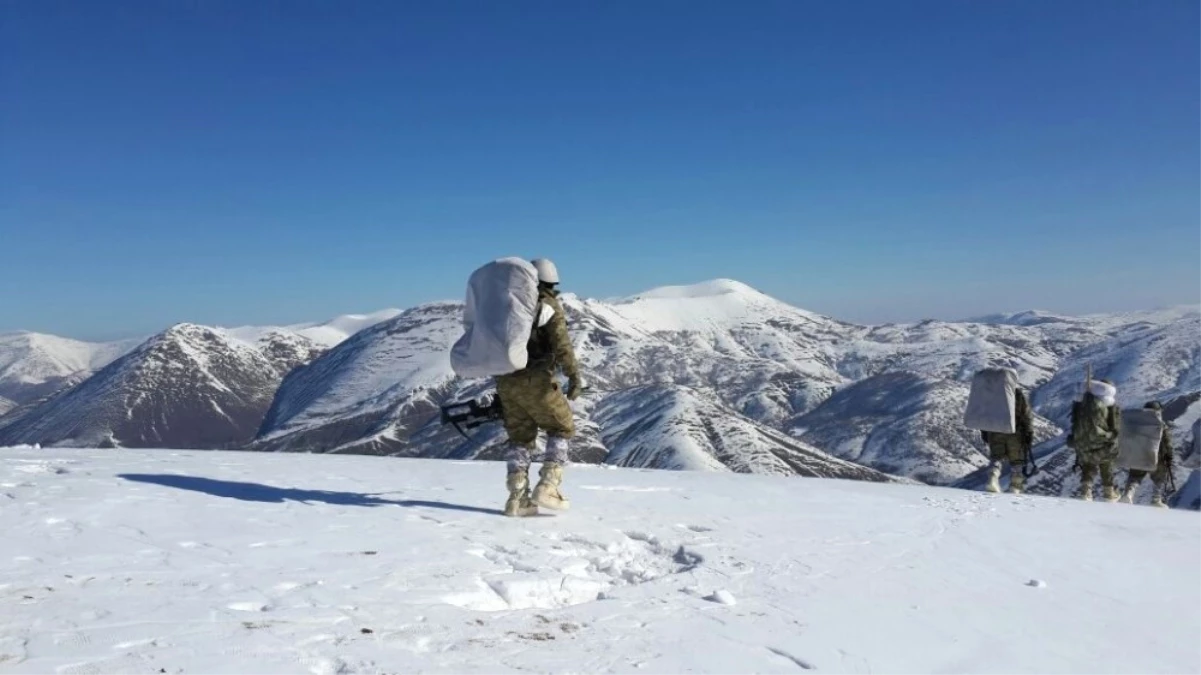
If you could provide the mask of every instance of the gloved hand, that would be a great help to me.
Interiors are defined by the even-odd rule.
[[[566,393],[566,397],[570,400],[574,401],[580,396],[584,388],[584,384],[581,377],[579,375],[569,376],[568,385]]]

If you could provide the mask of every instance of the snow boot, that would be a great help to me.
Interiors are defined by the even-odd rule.
[[[539,506],[555,510],[566,510],[570,508],[570,503],[566,496],[561,493],[559,487],[562,481],[563,465],[557,462],[545,462],[540,471],[540,480],[534,490],[532,498],[533,502]]]
[[[536,515],[538,511],[536,505],[531,501],[530,496],[527,472],[523,471],[509,473],[506,480],[506,485],[509,491],[509,496],[505,504],[504,515],[511,517],[526,517]]]
[[[1087,501],[1093,501],[1093,488],[1090,484],[1086,486],[1081,486],[1079,496],[1082,500]]]
[[[999,481],[1002,469],[1002,468],[999,462],[994,462],[991,467],[989,476],[989,480],[985,488],[986,491],[992,493],[997,493],[1001,492]]]
[[[1113,486],[1108,485],[1103,488],[1103,494],[1105,501],[1112,503],[1116,503],[1119,498],[1118,490]]]
[[[1012,472],[1009,489],[1010,494],[1022,494],[1024,490],[1025,477],[1020,470],[1015,467]]]
[[[1162,491],[1157,487],[1154,492],[1152,497],[1151,506],[1155,507],[1164,508],[1168,508],[1162,497]]]
[[[1133,504],[1133,501],[1136,490],[1136,486],[1134,485],[1128,484],[1119,501],[1124,502],[1129,504]]]

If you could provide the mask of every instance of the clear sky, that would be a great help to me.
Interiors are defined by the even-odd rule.
[[[657,286],[729,277],[808,309],[860,322],[951,317],[1034,308],[1079,313],[1201,301],[1201,225],[1198,4],[1195,0],[751,1],[582,2],[578,0],[439,2],[270,0],[128,1],[11,0],[0,7],[0,330],[29,329],[92,339],[149,332],[183,320],[222,325],[288,323],[462,296],[467,275],[479,264],[504,255],[549,256],[559,264],[566,290],[592,297],[620,296]]]

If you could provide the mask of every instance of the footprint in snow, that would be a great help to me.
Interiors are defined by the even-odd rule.
[[[771,647],[767,647],[768,651],[778,656],[790,661],[795,665],[804,670],[813,670],[815,666],[804,660],[777,648]]]
[[[266,604],[259,602],[239,602],[227,605],[228,609],[236,611],[249,612],[262,612],[266,611],[268,607]]]

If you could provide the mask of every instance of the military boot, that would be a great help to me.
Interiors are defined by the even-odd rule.
[[[1103,496],[1106,502],[1114,503],[1118,501],[1119,497],[1118,489],[1111,485],[1106,485],[1103,489]]]
[[[985,488],[987,492],[993,493],[997,493],[1001,492],[999,481],[1002,469],[1000,462],[994,462],[990,469],[989,480]]]
[[[1121,501],[1129,504],[1133,504],[1133,500],[1135,495],[1136,490],[1136,486],[1132,484],[1128,484],[1125,489],[1119,501]]]
[[[1025,477],[1020,470],[1015,467],[1012,472],[1010,483],[1009,492],[1013,494],[1021,494],[1024,490]]]
[[[1080,489],[1079,496],[1082,500],[1087,501],[1093,501],[1093,485],[1082,485]]]
[[[1163,508],[1167,508],[1167,506],[1163,499],[1162,490],[1157,486],[1154,491],[1152,497],[1151,506],[1156,507]]]
[[[560,491],[559,487],[562,481],[563,465],[557,462],[545,462],[540,471],[540,480],[534,490],[532,498],[534,503],[543,507],[555,510],[567,510],[570,506],[569,500]]]
[[[509,472],[506,481],[506,485],[509,491],[509,496],[504,507],[504,515],[511,517],[526,517],[536,515],[538,511],[536,505],[531,501],[528,482],[528,475],[526,471]]]

